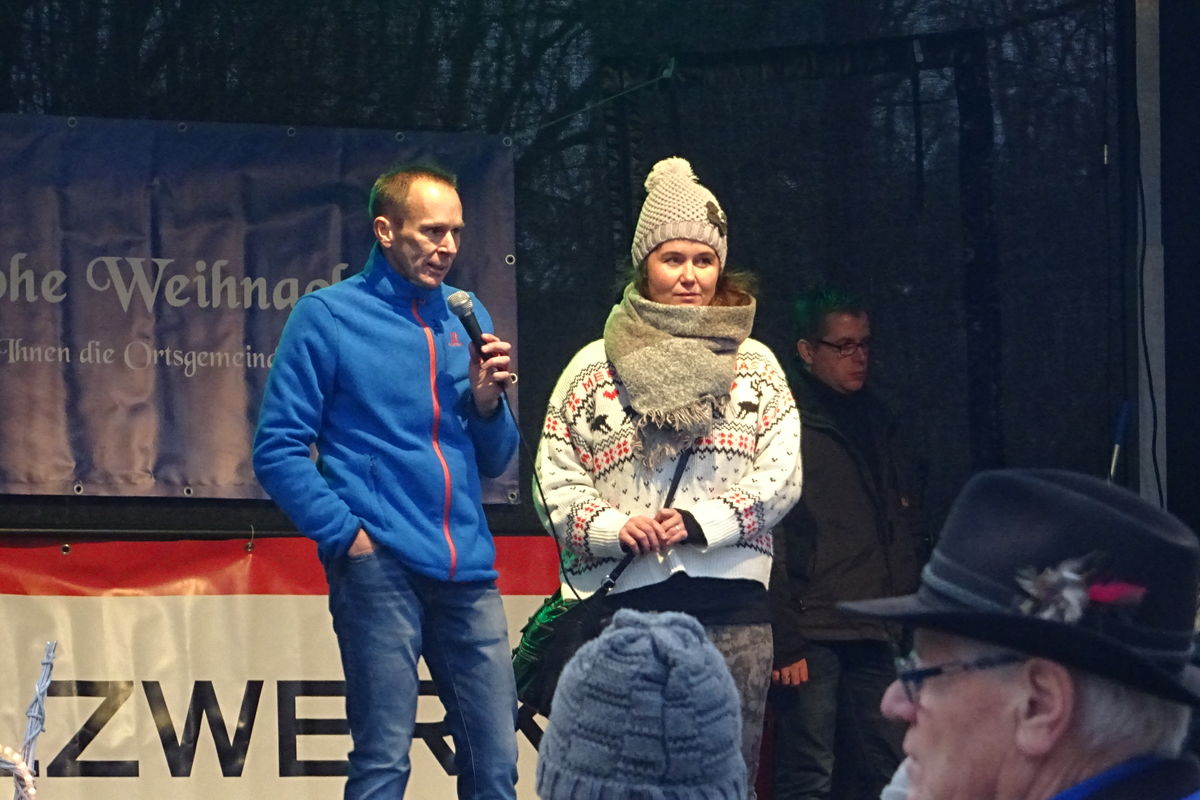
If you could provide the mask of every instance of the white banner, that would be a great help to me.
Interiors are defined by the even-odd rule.
[[[47,547],[24,572],[27,587],[14,592],[12,572],[5,578],[0,648],[11,656],[0,690],[0,742],[19,749],[46,639],[59,642],[46,709],[46,729],[37,742],[38,796],[50,800],[127,800],[131,797],[244,800],[286,796],[291,800],[333,800],[341,797],[350,740],[346,732],[341,666],[327,610],[323,582],[314,585],[311,561],[298,569],[297,559],[316,559],[309,542],[298,540],[268,540],[249,555],[241,542],[77,544],[69,556]],[[453,745],[441,724],[444,712],[430,685],[424,683],[411,755],[413,767],[408,798],[452,798],[456,781],[447,771]],[[500,539],[501,563],[522,564],[526,572],[501,581],[512,640],[554,584],[553,561],[545,561],[547,539]],[[533,798],[536,751],[525,734],[518,734],[520,752],[518,798]],[[129,583],[106,582],[89,566],[107,560],[110,574],[137,568]],[[2,548],[10,570],[20,570],[19,559],[40,548]],[[52,564],[55,554],[65,567],[49,578],[36,562]],[[197,551],[216,549],[224,553],[196,558]],[[172,548],[194,568],[168,556]],[[246,586],[239,594],[227,591],[238,583]],[[290,585],[304,593],[279,593]]]

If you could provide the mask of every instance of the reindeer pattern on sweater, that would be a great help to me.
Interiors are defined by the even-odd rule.
[[[799,498],[801,489],[800,420],[783,372],[770,349],[750,338],[739,347],[729,399],[708,433],[695,442],[672,505],[690,512],[704,531],[706,545],[683,544],[635,559],[614,590],[618,592],[658,582],[681,570],[694,577],[747,578],[768,584],[772,547],[771,529]],[[537,502],[539,514],[563,546],[564,569],[574,589],[582,594],[591,593],[621,557],[618,534],[628,517],[639,514],[652,515],[662,507],[675,467],[674,458],[649,468],[636,456],[636,414],[629,406],[626,390],[604,350],[602,339],[582,348],[563,371],[549,401],[535,468],[545,498]]]

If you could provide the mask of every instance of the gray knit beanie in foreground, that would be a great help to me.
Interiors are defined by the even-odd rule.
[[[652,168],[644,183],[647,194],[640,213],[631,248],[632,263],[637,267],[661,243],[676,239],[686,239],[709,245],[718,255],[723,270],[727,262],[727,219],[717,200],[711,191],[699,183],[689,162],[681,157],[670,157],[657,162]]]
[[[609,627],[596,639],[584,645],[566,665],[554,697],[552,714],[538,752],[537,791],[541,800],[742,800],[746,795],[746,769],[741,750],[742,732],[739,696],[725,662],[694,617],[677,612],[649,613],[620,609]]]

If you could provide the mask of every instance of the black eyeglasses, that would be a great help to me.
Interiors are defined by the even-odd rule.
[[[858,350],[862,351],[864,355],[869,354],[871,346],[870,338],[857,342],[852,341],[840,343],[833,342],[823,339],[815,339],[816,343],[829,347],[837,351],[838,355],[843,358],[849,357]]]
[[[970,661],[952,661],[933,666],[921,667],[916,657],[912,655],[896,659],[897,679],[901,684],[909,701],[915,705],[918,700],[922,684],[930,678],[972,671],[979,671],[1019,663],[1027,660],[1027,656],[1009,653],[984,656]]]

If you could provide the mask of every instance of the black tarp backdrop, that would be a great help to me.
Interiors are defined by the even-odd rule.
[[[861,4],[832,0],[646,0],[610,2],[462,0],[428,15],[428,4],[367,1],[288,5],[215,2],[204,11],[149,0],[136,8],[102,0],[49,0],[11,5],[12,26],[0,25],[0,66],[11,79],[0,91],[0,110],[25,112],[508,133],[515,141],[523,431],[535,444],[546,396],[569,355],[600,332],[631,231],[645,166],[674,151],[689,157],[731,215],[731,260],[762,274],[764,291],[758,336],[785,349],[788,299],[816,279],[838,279],[867,296],[879,342],[876,378],[907,424],[928,464],[928,500],[934,524],[974,467],[993,464],[1057,466],[1101,474],[1107,465],[1113,419],[1122,399],[1131,395],[1133,293],[1125,286],[1130,248],[1120,222],[1131,217],[1116,178],[1128,140],[1117,136],[1118,20],[1133,0],[920,0]],[[268,507],[80,505],[54,499],[31,506],[3,497],[8,517],[56,527],[169,524],[236,530],[275,519]],[[987,85],[963,86],[960,68],[912,48],[913,39],[935,34],[949,41],[976,41]],[[500,532],[528,532],[538,527],[528,507],[493,510],[492,525]],[[973,113],[962,101],[991,106],[991,148],[964,135]],[[877,68],[805,76],[805,51],[823,63],[881,60]],[[990,216],[994,253],[968,251],[971,213]],[[624,74],[628,95],[610,102],[612,70]],[[991,201],[976,182],[991,170]],[[672,56],[680,77],[661,78]],[[1131,481],[1124,461],[1118,479]]]
[[[1064,87],[1052,99],[1072,117],[1057,129],[1012,129],[1008,96],[1024,71],[1051,70],[1055,60],[1027,63],[1013,60],[1013,31],[979,30],[830,46],[680,55],[654,89],[622,96],[612,112],[610,151],[626,197],[641,197],[641,179],[655,160],[675,152],[689,155],[702,180],[722,198],[730,219],[730,262],[757,271],[763,281],[756,334],[782,354],[791,352],[790,302],[802,289],[825,281],[843,285],[863,296],[872,310],[875,380],[907,427],[928,477],[926,498],[936,522],[967,475],[981,469],[1009,466],[1056,466],[1102,475],[1107,471],[1112,420],[1127,393],[1127,340],[1116,212],[1111,199],[1116,187],[1114,118],[1107,113],[1114,88],[1109,10],[1094,6],[1077,12],[1072,26],[1091,49],[1078,53],[1095,67],[1079,85]],[[606,88],[614,94],[648,79],[661,65],[611,64]]]
[[[1200,3],[1167,2],[1162,5],[1161,32],[1162,130],[1162,187],[1167,380],[1162,411],[1167,433],[1166,459],[1169,484],[1168,508],[1200,531],[1200,492],[1195,491],[1195,482],[1200,473],[1200,426],[1196,421],[1197,399],[1200,395],[1200,327],[1197,323],[1196,303],[1200,293],[1200,150],[1196,146],[1200,133],[1200,104],[1197,100],[1196,78],[1200,73]]]

